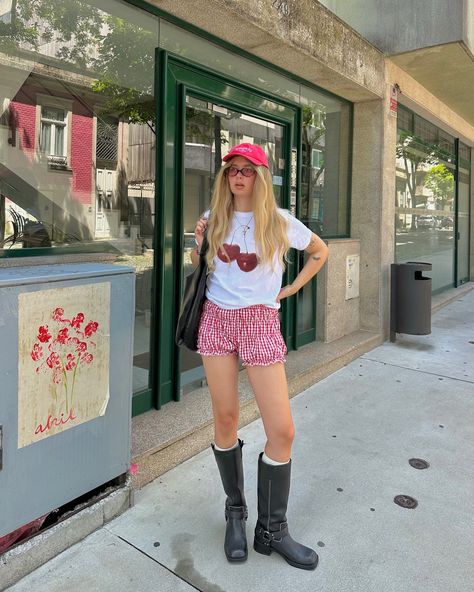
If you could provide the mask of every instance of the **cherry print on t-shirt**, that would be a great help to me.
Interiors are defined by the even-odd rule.
[[[256,253],[249,253],[247,248],[246,235],[250,228],[249,224],[253,218],[253,215],[247,224],[241,224],[234,232],[231,239],[231,243],[224,243],[223,246],[218,249],[217,255],[220,260],[224,262],[229,263],[236,260],[238,267],[244,272],[249,272],[255,269],[258,264],[258,258]],[[233,243],[235,234],[241,230],[246,251],[245,253],[241,253],[240,246]]]

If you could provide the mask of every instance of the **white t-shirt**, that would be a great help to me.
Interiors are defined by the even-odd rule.
[[[281,305],[275,301],[281,288],[283,270],[275,254],[273,270],[271,266],[259,263],[252,269],[255,259],[253,254],[257,254],[254,237],[254,231],[255,223],[251,212],[234,212],[229,232],[225,240],[225,245],[233,245],[233,249],[228,249],[230,255],[238,258],[229,262],[224,262],[218,257],[214,258],[215,270],[208,275],[206,297],[220,307],[226,309],[236,309],[259,304],[278,309]],[[302,251],[308,246],[312,233],[305,225],[286,210],[278,208],[279,213],[288,221],[288,238],[291,247]],[[239,261],[239,255],[250,254]],[[210,216],[208,210],[204,217]]]

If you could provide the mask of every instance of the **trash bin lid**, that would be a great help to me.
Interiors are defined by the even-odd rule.
[[[418,269],[423,271],[427,271],[432,269],[432,264],[427,262],[420,262],[415,261],[411,262],[407,262],[403,264],[408,265],[417,266]]]

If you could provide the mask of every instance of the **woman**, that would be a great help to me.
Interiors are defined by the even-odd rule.
[[[199,328],[198,351],[201,355],[211,396],[215,425],[215,440],[212,446],[227,499],[225,512],[226,518],[225,553],[229,561],[243,561],[247,559],[245,524],[247,518],[242,461],[242,442],[237,436],[239,410],[238,383],[238,355],[247,370],[264,425],[267,441],[258,461],[258,518],[255,530],[254,549],[268,556],[275,550],[291,565],[304,569],[315,569],[318,561],[315,551],[294,541],[288,531],[286,512],[290,485],[291,453],[294,431],[284,367],[286,348],[280,331],[279,310],[281,300],[295,294],[322,268],[329,253],[324,242],[287,211],[277,208],[266,153],[257,145],[245,143],[233,147],[223,159],[225,163],[216,178],[210,209],[197,223],[195,228],[196,250],[192,255],[193,264],[197,265],[206,227],[209,247],[206,257],[210,273],[208,278],[205,302]],[[285,258],[289,247],[307,251],[311,256],[291,285],[281,287]]]

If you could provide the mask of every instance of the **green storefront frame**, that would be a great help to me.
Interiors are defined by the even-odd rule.
[[[152,339],[151,355],[152,363],[151,390],[134,396],[134,413],[141,412],[151,405],[156,408],[172,400],[179,401],[179,362],[178,350],[174,343],[174,333],[181,291],[181,238],[184,161],[183,157],[185,106],[186,95],[212,102],[277,124],[285,128],[284,141],[285,169],[282,206],[288,208],[290,204],[290,169],[292,160],[297,154],[296,169],[299,177],[301,166],[299,161],[301,138],[301,108],[297,106],[206,70],[161,50],[157,50],[156,68],[158,117],[159,125],[157,143],[157,205],[155,279],[154,285]],[[282,331],[290,351],[315,339],[315,315],[312,329],[297,335],[297,298],[290,298],[282,308]],[[291,281],[296,274],[299,259],[294,256],[287,270],[287,281]],[[296,215],[298,215],[299,193],[296,189]],[[300,185],[297,177],[296,188]],[[313,295],[317,291],[314,284]]]

